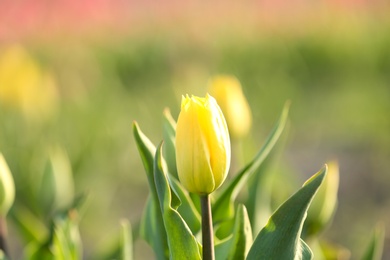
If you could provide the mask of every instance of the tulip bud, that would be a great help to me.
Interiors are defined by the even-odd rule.
[[[63,209],[69,206],[72,202],[74,198],[74,184],[71,166],[68,158],[66,152],[59,147],[54,147],[49,152],[49,156],[44,167],[40,180],[37,184],[37,195],[40,202],[40,207],[46,212]],[[39,179],[38,175],[36,178]]]
[[[209,194],[221,186],[227,175],[230,165],[231,154],[230,145],[229,134],[226,122],[221,110],[214,98],[207,94],[205,98],[187,96],[182,98],[181,110],[176,127],[176,160],[179,179],[185,188],[191,192],[199,194]]]
[[[223,112],[226,118],[227,123],[230,133],[233,138],[239,138],[245,136],[249,131],[251,127],[251,110],[242,90],[240,82],[235,77],[229,76],[225,76],[221,75],[214,78],[210,80],[209,87],[210,94],[215,97]]]
[[[329,225],[332,219],[337,207],[337,196],[339,184],[339,167],[337,161],[332,161],[328,163],[328,172],[323,184],[319,189],[315,197],[312,202],[307,214],[307,219],[306,219],[304,228],[306,231],[307,235],[312,236],[317,234]]]
[[[0,216],[6,216],[14,201],[15,194],[15,190],[14,183],[11,173],[5,160],[2,154],[0,152]]]

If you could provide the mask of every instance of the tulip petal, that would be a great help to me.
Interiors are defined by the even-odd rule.
[[[191,99],[184,101],[184,105],[178,119],[178,125],[183,127],[177,127],[177,140],[181,140],[176,142],[177,156],[177,165],[180,180],[187,189],[192,192],[198,193],[199,191],[210,192],[214,189],[214,181],[212,177],[211,168],[209,162],[209,152],[200,127],[199,121],[203,120],[199,115],[199,100],[192,98]]]
[[[222,184],[226,177],[230,164],[230,141],[226,123],[222,113],[215,100],[215,99],[208,95],[204,98],[183,96],[181,110],[177,123],[176,132],[176,159],[178,174],[180,180],[184,187],[191,192],[202,194],[207,194],[212,192]]]

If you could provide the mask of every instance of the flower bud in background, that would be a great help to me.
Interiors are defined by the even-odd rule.
[[[231,154],[229,134],[226,122],[222,112],[215,99],[207,94],[205,98],[187,96],[182,98],[181,111],[178,118],[176,129],[176,160],[179,179],[185,188],[191,192],[199,194],[209,194],[221,186],[227,176],[230,165]]]
[[[56,110],[58,101],[58,94],[57,87],[53,78],[47,71],[43,70],[39,64],[33,59],[25,49],[18,45],[15,45],[0,51],[0,103],[19,110],[29,119],[42,119],[51,115]]]
[[[321,187],[319,189],[308,211],[307,218],[305,225],[306,235],[311,236],[316,235],[329,225],[332,220],[337,207],[337,196],[339,184],[339,167],[337,161],[332,161],[328,163],[328,172]]]
[[[0,152],[0,215],[2,216],[6,216],[14,201],[15,193],[15,188],[13,178],[10,171],[8,166],[2,154]]]
[[[237,78],[230,76],[219,75],[215,77],[210,80],[209,85],[209,91],[212,96],[214,96],[221,108],[225,116],[231,137],[234,138],[240,138],[246,135],[250,130],[252,121],[250,108],[242,90],[241,85]]]
[[[46,213],[57,210],[61,210],[70,206],[74,198],[74,183],[72,171],[69,159],[65,151],[60,147],[56,146],[48,150],[49,155],[46,161],[44,168],[40,175],[34,177],[39,180],[36,187],[37,200],[40,202],[40,206]]]

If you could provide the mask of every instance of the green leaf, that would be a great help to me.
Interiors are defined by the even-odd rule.
[[[219,243],[216,243],[215,250],[216,258],[217,260],[232,259],[245,259],[246,256],[251,246],[253,241],[252,236],[252,232],[250,223],[247,211],[244,205],[239,204],[237,210],[232,234],[225,239]]]
[[[134,122],[133,125],[133,133],[141,159],[143,163],[146,173],[152,197],[156,199],[156,201],[158,200],[157,193],[155,188],[154,173],[153,169],[154,159],[154,155],[156,151],[156,149],[152,142],[151,142],[141,130],[136,122]]]
[[[385,235],[385,230],[383,224],[378,224],[374,231],[368,246],[364,255],[361,260],[378,260],[382,259],[383,250]]]
[[[227,259],[232,242],[233,238],[233,235],[230,235],[230,236],[219,242],[215,241],[215,259],[218,260],[223,260]]]
[[[153,249],[158,260],[169,259],[167,236],[160,210],[159,202],[154,177],[154,156],[156,149],[152,143],[140,129],[137,123],[133,122],[133,132],[136,143],[145,169],[151,194],[147,202],[141,222],[140,234],[149,244]]]
[[[53,244],[53,248],[55,259],[61,259],[65,260],[70,259],[76,260],[78,259],[82,259],[82,254],[80,236],[77,224],[73,220],[69,219],[63,220],[56,220],[55,223],[54,239]]]
[[[50,244],[47,244],[41,245],[34,242],[31,242],[24,251],[25,257],[22,259],[37,260],[51,260],[55,259],[55,257],[50,247]]]
[[[75,260],[82,259],[82,248],[80,236],[78,229],[78,216],[76,210],[70,210],[66,218],[59,217],[54,220],[54,226],[53,243],[51,247],[50,247],[54,255],[54,259],[63,260]]]
[[[328,226],[329,226],[332,220],[337,207],[337,197],[339,182],[339,169],[337,161],[332,161],[327,163],[328,167],[328,171],[323,183],[319,189],[316,196],[313,201],[308,211],[307,218],[304,225],[303,230],[303,237],[315,237]]]
[[[177,179],[173,178],[169,178],[171,188],[175,191],[179,198],[180,198],[181,204],[177,209],[179,213],[186,222],[190,228],[193,234],[195,234],[200,230],[201,224],[201,219],[200,214],[197,210],[190,196],[188,191],[184,189],[184,188]]]
[[[252,232],[250,223],[247,211],[244,205],[240,204],[237,210],[233,235],[231,242],[230,250],[227,259],[233,259],[231,260],[241,259],[245,259],[246,256],[251,246],[253,241],[252,236]]]
[[[157,191],[162,215],[167,234],[170,257],[172,259],[201,259],[201,256],[198,243],[190,229],[177,210],[174,209],[171,204],[172,196],[167,173],[167,167],[162,156],[162,144],[160,144],[155,155],[154,172]]]
[[[300,238],[300,242],[302,253],[302,259],[306,260],[310,260],[314,259],[314,256],[312,251],[308,245],[301,239]]]
[[[280,118],[278,122],[268,137],[265,143],[261,149],[252,161],[245,167],[234,178],[229,184],[223,191],[217,199],[213,207],[214,221],[216,222],[224,220],[230,218],[234,215],[234,201],[242,187],[247,183],[248,179],[261,165],[271,151],[274,146],[282,133],[287,120],[289,107],[289,103],[286,103],[283,110]]]
[[[233,233],[234,225],[235,225],[235,221],[234,217],[231,218],[223,221],[217,222],[219,223],[214,223],[214,234],[217,239],[225,240],[228,237]]]
[[[64,210],[64,208],[68,208],[74,199],[74,183],[72,171],[69,159],[64,150],[58,147],[51,148],[43,171],[38,179],[39,179],[38,187],[36,187],[37,199],[39,202],[40,209],[44,215],[46,215],[58,210]]]
[[[157,249],[158,244],[156,244],[157,240],[156,241],[156,237],[158,234],[156,233],[157,227],[157,214],[160,214],[160,209],[156,207],[155,206],[153,200],[152,200],[150,195],[149,195],[146,202],[140,223],[140,230],[139,228],[140,237],[142,238],[156,251]],[[163,229],[163,230],[165,234],[165,229]],[[157,258],[160,259],[165,259],[163,258]],[[161,220],[162,222],[162,218],[160,216]],[[162,224],[162,228],[163,226],[163,222]],[[157,256],[157,252],[154,253],[156,253]]]
[[[271,173],[269,166],[269,160],[272,156],[271,154],[264,162],[252,176],[248,184],[248,196],[247,201],[245,204],[247,207],[249,218],[250,218],[253,232],[256,234],[262,229],[267,222],[268,218],[272,215],[271,200],[273,181],[274,176],[270,174]]]
[[[271,260],[290,259],[312,259],[312,255],[307,245],[302,243],[300,238],[304,221],[306,217],[307,211],[314,196],[323,181],[327,171],[327,166],[326,166],[313,176],[304,184],[302,188],[293,195],[276,210],[269,220],[267,225],[263,228],[257,236],[248,254],[248,260],[255,259],[267,259]]]
[[[82,259],[82,246],[78,226],[80,217],[85,208],[85,206],[88,196],[84,194],[82,194],[75,198],[71,206],[67,209],[61,212],[58,212],[52,222],[50,231],[44,241],[40,239],[33,240],[27,247],[24,253],[26,259],[37,260],[50,260],[54,259],[63,260],[73,260]],[[28,224],[34,225],[34,222],[29,222]],[[25,213],[29,211],[23,211],[21,213]]]
[[[41,220],[34,215],[28,208],[19,203],[19,204],[14,205],[10,212],[10,215],[16,224],[15,226],[17,227],[23,236],[23,238],[27,241],[41,242],[45,240],[49,233],[48,229]]]
[[[122,231],[121,229],[121,234],[120,247],[121,255],[120,259],[123,260],[132,260],[133,258],[133,252],[131,226],[128,220],[122,220],[121,223]]]
[[[176,178],[178,178],[177,172],[176,161],[175,136],[176,138],[176,123],[171,114],[169,108],[165,108],[163,114],[163,141],[164,139],[163,155],[167,163],[168,171],[171,174]]]

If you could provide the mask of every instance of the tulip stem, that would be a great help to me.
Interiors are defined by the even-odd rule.
[[[0,250],[2,250],[4,254],[7,258],[9,258],[9,254],[6,241],[7,234],[7,230],[6,219],[4,216],[0,216]]]
[[[214,260],[214,244],[213,233],[212,214],[211,209],[210,198],[209,194],[205,194],[207,195],[201,195],[200,197],[201,205],[202,227],[202,233],[203,255],[203,260]]]

